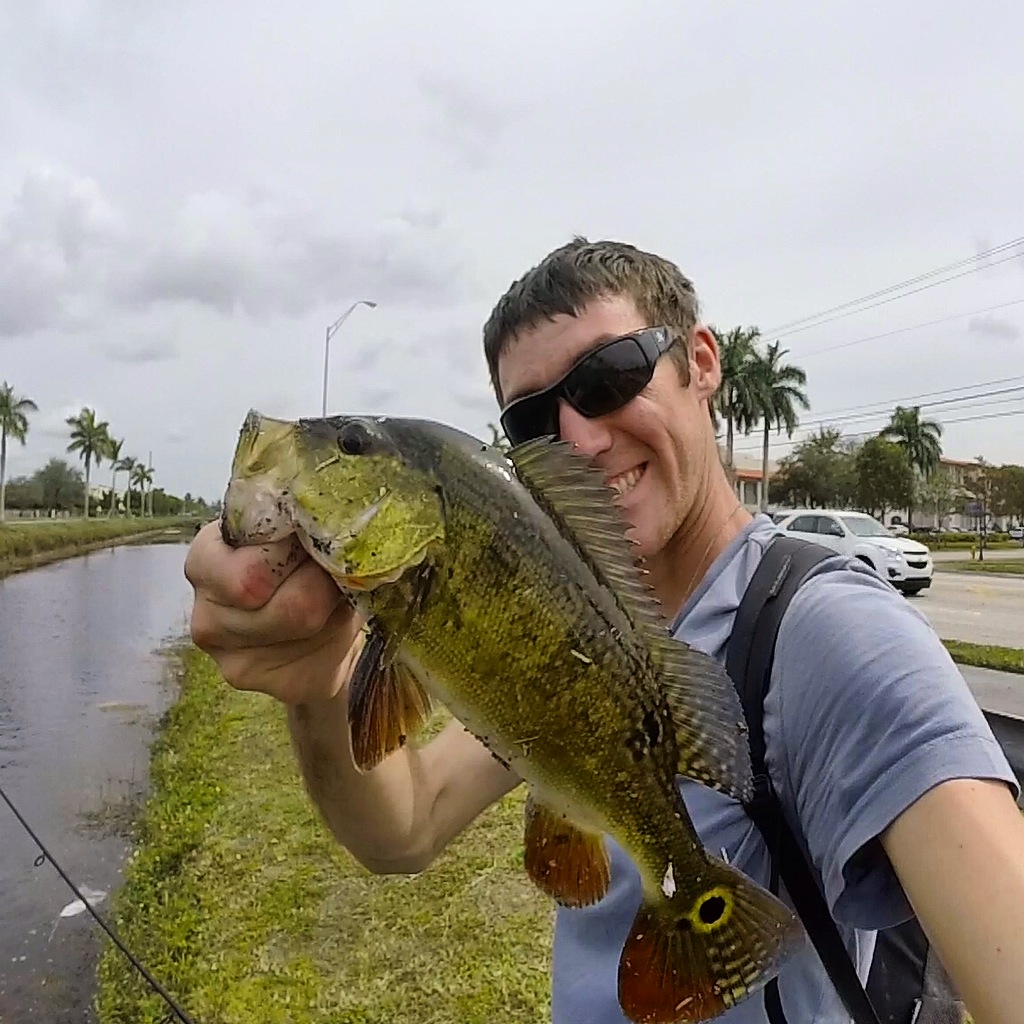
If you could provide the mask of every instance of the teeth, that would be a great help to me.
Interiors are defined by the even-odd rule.
[[[643,467],[637,467],[627,472],[616,477],[610,481],[610,485],[616,490],[619,495],[623,495],[632,489],[643,475]]]

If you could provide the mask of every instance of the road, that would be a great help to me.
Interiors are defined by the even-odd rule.
[[[1024,577],[990,576],[974,573],[936,572],[930,589],[911,599],[916,607],[925,615],[942,638],[1012,647],[1024,647]]]

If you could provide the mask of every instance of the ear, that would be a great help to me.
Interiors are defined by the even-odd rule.
[[[690,354],[691,384],[696,390],[698,400],[710,399],[719,388],[721,381],[721,366],[719,350],[714,336],[706,326],[698,324],[691,333]]]

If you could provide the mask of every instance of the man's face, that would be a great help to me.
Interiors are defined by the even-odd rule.
[[[651,383],[622,409],[597,419],[586,419],[564,401],[559,402],[560,435],[604,470],[607,481],[619,491],[618,503],[630,529],[629,536],[638,542],[637,555],[648,558],[659,553],[699,501],[710,458],[718,459],[705,402],[715,392],[721,376],[715,340],[705,328],[697,328],[690,336],[690,383],[682,385],[676,365],[667,354],[658,361]],[[646,323],[629,296],[616,296],[594,301],[577,316],[561,316],[519,333],[499,358],[498,375],[505,403],[554,383],[584,353],[606,339],[655,325]]]

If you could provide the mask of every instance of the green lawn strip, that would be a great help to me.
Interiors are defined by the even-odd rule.
[[[68,557],[98,547],[147,534],[158,533],[172,529],[188,532],[194,530],[194,520],[177,517],[158,517],[152,518],[135,517],[129,518],[67,520],[26,523],[0,522],[0,575],[27,567],[53,557]]]
[[[961,561],[935,562],[935,570],[945,572],[964,572],[1017,575],[1024,575],[1024,557],[1018,558],[1010,558],[986,561],[968,560]]]
[[[522,868],[522,793],[514,793],[480,818],[429,870],[417,877],[377,877],[361,867],[325,833],[299,781],[281,708],[266,696],[238,693],[226,685],[206,655],[184,648],[182,693],[153,749],[152,793],[139,826],[138,846],[114,903],[117,925],[129,947],[201,1024],[328,1024],[390,1024],[398,1020],[429,1024],[533,1023],[547,1018],[552,906],[529,882]],[[117,950],[111,947],[101,959],[97,1002],[101,1024],[157,1024],[168,1011]]]
[[[961,664],[1010,672],[1024,674],[1024,650],[1015,648],[973,643],[959,640],[945,639],[942,642],[950,653],[954,661]]]

